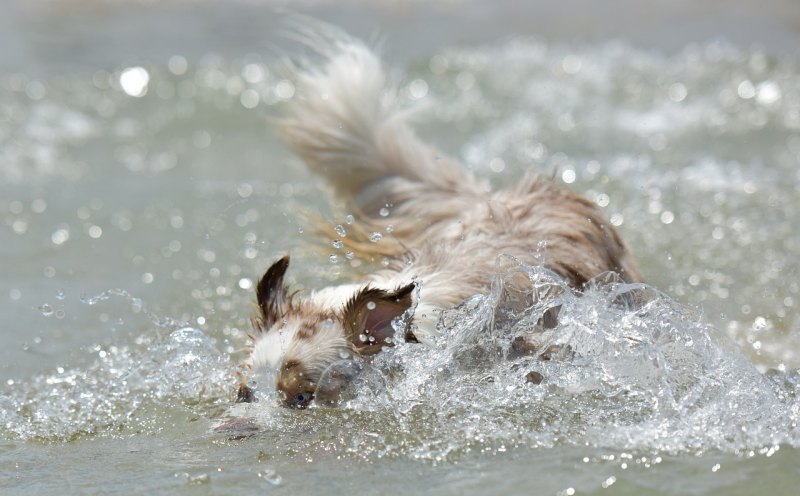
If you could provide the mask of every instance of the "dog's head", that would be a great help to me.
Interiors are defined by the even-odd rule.
[[[407,340],[412,340],[407,325],[399,320],[412,305],[413,283],[400,287],[387,289],[353,285],[326,288],[305,299],[298,297],[287,289],[283,279],[289,264],[289,257],[285,256],[270,267],[259,282],[256,292],[259,312],[254,322],[257,332],[251,358],[251,366],[271,368],[277,372],[276,388],[281,402],[286,406],[305,409],[314,398],[331,395],[336,392],[323,389],[341,387],[341,377],[335,379],[322,386],[319,380],[338,362],[372,355],[396,342],[396,324],[404,326],[400,334]],[[238,395],[241,401],[252,401],[252,392],[243,385]]]

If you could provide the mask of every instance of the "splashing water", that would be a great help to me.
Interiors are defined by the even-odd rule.
[[[514,446],[545,447],[567,444],[645,451],[702,452],[713,450],[733,451],[780,444],[798,445],[797,421],[800,413],[798,372],[762,374],[726,338],[678,303],[646,285],[623,283],[610,277],[599,280],[578,296],[553,273],[500,256],[491,294],[477,295],[444,316],[440,324],[443,335],[434,346],[402,345],[381,353],[353,374],[352,397],[334,409],[319,406],[304,414],[275,407],[273,401],[235,407],[230,414],[254,416],[265,430],[307,429],[309,424],[321,426],[344,419],[338,439],[341,449],[356,456],[403,455],[416,459],[447,460],[473,450],[504,450]],[[6,436],[55,440],[90,434],[159,430],[153,408],[196,409],[210,416],[210,408],[226,404],[234,386],[232,362],[200,330],[183,326],[162,337],[145,333],[133,346],[93,347],[98,360],[85,369],[63,370],[10,388],[0,399],[3,407],[0,422]],[[527,355],[514,350],[515,337],[534,332],[539,336],[538,350]],[[560,306],[557,327],[543,332],[538,324],[548,309]],[[108,297],[106,293],[86,300],[90,305]]]
[[[104,434],[127,431],[156,432],[161,425],[158,417],[153,414],[152,408],[179,406],[203,410],[224,400],[233,386],[232,371],[229,360],[214,347],[209,338],[198,329],[187,327],[172,331],[165,339],[147,335],[138,337],[135,346],[93,347],[92,352],[97,355],[97,361],[84,369],[66,369],[60,366],[54,375],[36,377],[27,382],[13,387],[5,394],[0,394],[0,432],[4,438],[10,436],[26,439],[63,440],[86,434]]]
[[[574,293],[554,273],[500,256],[491,294],[475,296],[459,307],[445,314],[440,324],[443,335],[433,347],[406,344],[383,352],[359,369],[350,396],[336,411],[321,406],[306,413],[312,417],[288,415],[268,402],[239,407],[233,414],[253,416],[268,430],[311,422],[324,424],[344,418],[339,447],[359,457],[405,455],[417,459],[448,460],[474,450],[503,451],[511,447],[589,446],[647,452],[706,452],[710,450],[734,451],[788,443],[796,447],[800,441],[796,424],[800,418],[797,372],[762,374],[727,338],[705,323],[698,315],[645,284],[627,284],[607,275],[592,282],[582,295]],[[526,354],[514,350],[515,337],[533,332],[539,339],[538,351]],[[547,310],[560,305],[557,327],[544,332],[538,324]]]

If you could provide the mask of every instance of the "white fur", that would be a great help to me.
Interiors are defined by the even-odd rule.
[[[297,334],[304,322],[300,319],[290,317],[277,328],[261,334],[254,344],[251,353],[250,364],[255,369],[263,368],[277,371],[282,363],[291,359],[307,362],[308,358],[320,353],[325,354],[338,354],[343,350],[347,350],[347,343],[341,338],[342,334],[341,325],[333,320],[329,322],[325,319],[316,323],[320,329],[311,341],[302,341],[297,339]],[[309,301],[315,308],[341,310],[361,286],[356,284],[328,287],[312,292]]]

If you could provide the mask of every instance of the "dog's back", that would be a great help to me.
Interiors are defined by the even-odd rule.
[[[430,342],[438,335],[441,313],[488,289],[497,271],[498,256],[509,255],[526,264],[546,266],[579,290],[589,279],[611,270],[628,282],[642,279],[616,232],[592,202],[554,184],[551,179],[531,172],[510,189],[494,191],[455,161],[418,139],[408,124],[409,112],[401,107],[396,88],[389,84],[380,60],[366,46],[339,33],[328,32],[312,38],[312,45],[326,60],[320,68],[305,64],[296,71],[297,92],[282,123],[282,132],[292,149],[318,174],[326,179],[336,194],[369,230],[391,232],[394,243],[370,243],[347,233],[346,244],[365,247],[361,255],[393,255],[387,266],[351,284],[330,287],[299,297],[282,281],[289,264],[288,255],[273,264],[256,287],[260,313],[254,321],[258,330],[246,368],[277,371],[276,387],[284,404],[301,409],[329,392],[320,382],[328,369],[346,357],[372,355],[400,340]],[[543,309],[542,325],[513,337],[515,353],[542,353],[537,335],[558,317],[558,305]],[[528,292],[524,298],[539,301],[539,295]],[[250,391],[245,383],[239,393]],[[393,248],[371,248],[382,244]],[[240,394],[245,400],[253,394]]]
[[[461,272],[467,263],[485,281],[498,253],[511,254],[529,262],[542,263],[578,287],[601,272],[615,271],[626,281],[642,280],[623,243],[611,225],[591,202],[554,184],[550,178],[529,173],[515,188],[494,192],[455,160],[440,153],[417,137],[408,125],[409,111],[401,107],[396,88],[388,82],[382,63],[372,51],[360,42],[337,33],[329,34],[314,47],[328,60],[321,68],[308,67],[297,72],[298,92],[282,125],[283,134],[292,148],[314,172],[326,178],[337,196],[362,216],[362,220],[378,229],[391,225],[394,237],[413,252],[425,251],[425,245],[446,245],[447,257],[429,247],[426,261],[424,253],[415,255],[417,263],[456,264]],[[384,207],[390,212],[386,218],[378,214]],[[475,289],[472,283],[458,294]]]

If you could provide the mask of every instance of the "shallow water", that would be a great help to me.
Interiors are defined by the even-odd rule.
[[[360,36],[389,33],[383,48],[397,70],[405,99],[426,104],[418,131],[498,186],[510,183],[532,167],[597,201],[636,253],[650,286],[610,284],[576,297],[547,271],[500,256],[491,293],[472,298],[441,321],[445,337],[433,347],[399,346],[366,365],[354,387],[355,396],[338,407],[295,412],[273,407],[270,401],[231,407],[235,371],[250,328],[253,282],[273,259],[291,250],[297,284],[313,287],[338,281],[381,261],[350,260],[331,243],[321,255],[299,210],[310,209],[347,228],[345,214],[332,214],[318,183],[277,143],[269,122],[294,93],[280,57],[296,48],[278,35],[283,22],[271,7],[250,2],[225,10],[202,2],[155,5],[11,3],[2,40],[0,88],[0,312],[8,318],[0,328],[0,486],[2,494],[189,492],[220,494],[265,492],[486,494],[500,492],[658,494],[794,494],[800,443],[798,285],[800,167],[800,58],[786,46],[798,36],[786,23],[797,10],[782,2],[766,2],[759,11],[677,13],[665,3],[649,15],[683,19],[682,30],[646,29],[653,20],[625,21],[614,11],[596,11],[578,1],[583,13],[501,4],[488,16],[483,5],[308,7],[311,13],[342,24]],[[555,346],[551,361],[511,356],[511,337],[535,324],[548,305],[562,304],[562,319],[545,344]],[[252,418],[258,432],[214,432],[214,425],[235,418]],[[535,307],[520,302],[530,293],[547,296]],[[256,378],[263,393],[269,394],[267,378]]]

